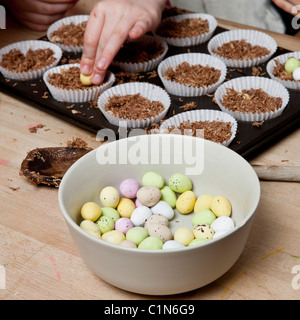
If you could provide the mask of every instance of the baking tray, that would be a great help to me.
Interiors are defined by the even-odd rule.
[[[20,99],[33,106],[41,109],[79,127],[96,134],[100,130],[105,128],[113,130],[118,139],[118,127],[110,124],[97,107],[93,106],[91,102],[71,104],[71,103],[60,102],[53,99],[42,79],[30,81],[19,81],[11,80],[9,81],[0,74],[1,91],[5,92],[14,97]],[[259,127],[252,126],[252,122],[238,121],[238,131],[236,136],[229,148],[233,150],[248,160],[266,149],[299,127],[300,121],[300,92],[289,90],[290,96],[289,104],[280,117],[266,121]],[[170,95],[171,101],[171,106],[166,118],[185,111],[181,108],[186,103],[194,101],[197,105],[197,109],[212,109],[219,110],[219,108],[213,101],[212,95],[208,95],[199,97],[182,97]],[[195,52],[208,53],[207,47],[207,43],[191,47],[176,47],[170,46],[166,58],[172,55],[190,52]],[[228,73],[227,80],[243,76],[248,76],[252,75],[252,68],[248,68],[236,70],[228,68]],[[146,81],[164,87],[158,76],[152,78],[150,73],[139,73],[142,77],[139,81]],[[76,58],[80,58],[80,55],[72,54],[64,52],[63,58],[69,59]],[[279,47],[274,56],[277,56],[289,52],[289,51]],[[266,64],[261,64],[261,76],[268,77],[266,70]],[[218,27],[215,32],[214,35],[228,30]],[[49,97],[45,99],[44,92],[48,92]],[[113,73],[120,70],[110,69]],[[47,40],[44,36],[42,39]]]

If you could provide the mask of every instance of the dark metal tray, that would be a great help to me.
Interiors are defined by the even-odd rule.
[[[104,128],[112,129],[118,137],[118,127],[111,125],[102,114],[97,107],[93,107],[90,102],[74,104],[72,108],[67,107],[73,104],[56,101],[52,98],[50,94],[48,99],[43,98],[45,92],[48,92],[47,88],[42,79],[30,81],[18,81],[12,80],[8,81],[0,73],[0,90],[20,99],[33,106],[39,108],[64,120],[89,131],[95,133]],[[251,122],[238,121],[238,131],[236,136],[229,148],[235,151],[248,160],[296,129],[299,128],[300,120],[300,92],[289,90],[290,96],[289,104],[280,117],[270,120],[265,121],[261,127],[254,127]],[[197,105],[197,109],[212,109],[219,110],[219,108],[213,101],[212,95],[199,97],[182,97],[170,95],[171,99],[171,106],[166,118],[167,118],[184,111],[181,107],[188,102],[195,101]],[[180,48],[170,46],[166,57],[177,54],[191,52],[195,52],[208,53],[207,47],[207,43],[196,46]],[[252,68],[241,69],[233,71],[229,67],[227,79],[231,79],[243,76],[248,76],[252,75]],[[158,85],[163,86],[158,76],[153,78],[147,73],[140,73],[144,76],[141,81],[146,81]],[[261,76],[268,77],[265,64],[259,66],[262,67]],[[274,56],[289,52],[279,47]],[[69,53],[64,53],[64,57],[69,58],[81,57]],[[215,34],[225,31],[225,29],[218,27],[215,32]],[[111,69],[114,72],[119,71]]]

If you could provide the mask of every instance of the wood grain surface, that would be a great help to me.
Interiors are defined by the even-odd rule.
[[[239,259],[227,273],[209,285],[191,292],[169,297],[154,297],[135,294],[115,288],[93,274],[80,257],[68,230],[58,205],[56,188],[32,186],[24,177],[19,177],[19,168],[28,151],[38,147],[64,146],[69,141],[78,137],[84,139],[92,149],[100,145],[94,135],[35,108],[0,91],[0,204],[0,300],[78,299],[101,300],[107,299],[124,300],[172,299],[191,300],[289,299],[298,300],[300,296],[300,290],[293,280],[297,275],[291,272],[295,266],[300,266],[300,184],[296,182],[261,181],[261,199],[245,249]],[[300,166],[300,128],[285,136],[250,162],[254,165]],[[8,17],[7,30],[0,30],[0,47],[13,42],[26,39],[37,39],[45,34],[28,30]],[[300,38],[268,32],[277,40],[278,45],[294,51],[300,50]],[[93,5],[93,1],[80,1],[69,14],[88,13]],[[244,27],[224,20],[219,20],[220,25],[229,29]],[[44,125],[35,133],[30,133],[28,127],[34,124]]]

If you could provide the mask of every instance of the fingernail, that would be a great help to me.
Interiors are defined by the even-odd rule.
[[[98,85],[102,82],[102,78],[104,77],[100,76],[102,75],[96,74],[92,76],[92,80],[93,84]]]
[[[97,66],[100,70],[105,70],[106,68],[106,60],[103,58],[102,58],[98,61]]]
[[[88,65],[83,65],[81,68],[81,73],[83,73],[85,75],[90,75],[91,74],[90,69]]]

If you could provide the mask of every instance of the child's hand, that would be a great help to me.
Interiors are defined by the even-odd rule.
[[[5,0],[4,2],[7,6],[10,11],[14,16],[18,20],[25,25],[31,29],[38,31],[46,31],[51,24],[64,16],[65,12],[75,5],[78,0]]]
[[[294,15],[295,16],[299,14],[300,12],[300,0],[272,0],[274,3],[276,5],[283,10],[289,13]]]
[[[81,72],[85,75],[92,75],[92,82],[97,85],[103,81],[107,69],[115,56],[118,52],[128,36],[132,39],[139,38],[147,32],[155,29],[160,22],[165,0],[100,0],[92,11],[86,29],[84,40],[84,49],[81,62]]]

